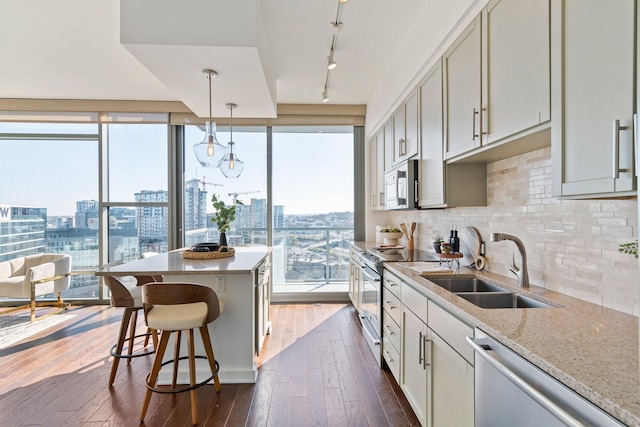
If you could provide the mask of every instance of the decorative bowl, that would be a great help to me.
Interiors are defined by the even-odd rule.
[[[384,243],[390,245],[396,245],[399,243],[399,239],[402,238],[403,234],[402,232],[381,232],[380,234],[383,238],[384,239]]]

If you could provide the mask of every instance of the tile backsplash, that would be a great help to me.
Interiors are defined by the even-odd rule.
[[[527,251],[530,283],[539,286],[637,316],[640,310],[639,301],[638,262],[636,257],[618,252],[619,244],[637,240],[637,198],[606,200],[561,200],[551,196],[551,165],[550,148],[543,148],[532,152],[487,164],[488,194],[488,205],[484,207],[457,208],[413,211],[398,211],[390,213],[390,223],[396,225],[402,222],[417,222],[416,247],[431,249],[433,236],[437,234],[447,237],[453,224],[459,230],[466,226],[476,226],[484,240],[488,270],[511,277],[516,277],[507,270],[514,252],[517,265],[520,261],[516,246],[511,241],[489,242],[490,232],[502,232],[515,235],[523,241]]]

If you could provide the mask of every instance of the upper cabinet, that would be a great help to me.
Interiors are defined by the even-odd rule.
[[[634,69],[636,31],[635,0],[620,0],[613,2],[605,2],[598,0],[566,0],[553,2],[552,19],[552,93],[553,117],[552,140],[552,191],[554,195],[581,198],[620,196],[635,194],[633,132],[635,83]]]
[[[384,130],[380,130],[370,142],[369,174],[370,195],[369,202],[371,208],[375,210],[380,209],[384,209],[384,178],[385,156],[384,150],[385,148],[385,139]]]
[[[550,33],[549,0],[493,0],[482,12],[484,48],[482,57],[483,67],[483,105],[482,144],[489,144],[550,121]]]
[[[452,159],[497,142],[506,142],[531,134],[549,126],[550,116],[550,41],[549,0],[535,0],[524,2],[517,0],[494,0],[478,15],[444,54],[445,116],[445,159]],[[548,145],[548,141],[529,140],[515,150],[512,143],[504,156],[535,149],[542,145]]]
[[[411,94],[407,98],[398,108],[392,116],[393,132],[393,155],[392,167],[401,162],[414,156],[418,153],[418,98],[416,90],[412,90]]]
[[[481,19],[479,15],[464,31],[453,44],[444,54],[445,122],[445,145],[446,159],[469,151],[481,145],[481,88]]]
[[[486,206],[486,166],[482,164],[454,164],[445,166],[443,148],[443,91],[441,62],[439,60],[427,74],[418,87],[418,92],[420,103],[420,166],[419,207],[424,208],[437,208],[457,206]]]

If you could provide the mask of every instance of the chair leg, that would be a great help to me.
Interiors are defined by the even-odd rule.
[[[148,385],[155,387],[158,375],[160,371],[164,354],[167,346],[171,331],[162,331],[158,348],[156,352],[149,379]],[[141,422],[144,420],[153,391],[147,388],[142,407],[141,413],[139,418]]]
[[[35,321],[35,311],[36,307],[35,296],[35,283],[33,282],[31,283],[30,296],[30,321],[33,322]]]
[[[115,353],[117,354],[121,354],[123,349],[131,317],[134,310],[130,308],[125,308],[123,314],[116,348]],[[120,358],[114,357],[110,376],[108,385],[111,386],[114,382],[117,370],[119,364]]]
[[[196,371],[195,360],[194,337],[194,329],[189,329],[187,336],[188,345],[189,361],[189,372],[190,384],[192,387],[196,385]],[[196,388],[190,390],[192,421],[193,425],[197,425],[198,421],[197,394]]]
[[[210,337],[207,325],[199,327],[202,338],[203,343],[212,374],[216,372],[215,359]],[[218,375],[214,375],[214,382],[217,393],[221,391],[221,386]]]
[[[180,353],[181,339],[181,331],[176,331],[176,337],[174,343],[174,356],[173,365],[172,388],[176,389],[177,384],[177,377],[179,362]]]
[[[129,331],[129,340],[128,351],[127,353],[130,357],[133,353],[134,339],[135,339],[137,324],[138,310],[136,310],[134,314],[131,317],[131,323]],[[131,358],[127,358],[127,364],[131,364]]]

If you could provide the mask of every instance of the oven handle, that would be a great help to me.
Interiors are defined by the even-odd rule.
[[[380,339],[377,335],[374,328],[371,324],[369,320],[366,316],[361,314],[359,315],[361,322],[363,330],[367,335],[370,340],[374,345],[379,346],[381,342]]]
[[[375,282],[380,282],[380,278],[379,274],[366,265],[362,265],[360,266],[362,274],[372,281]]]

